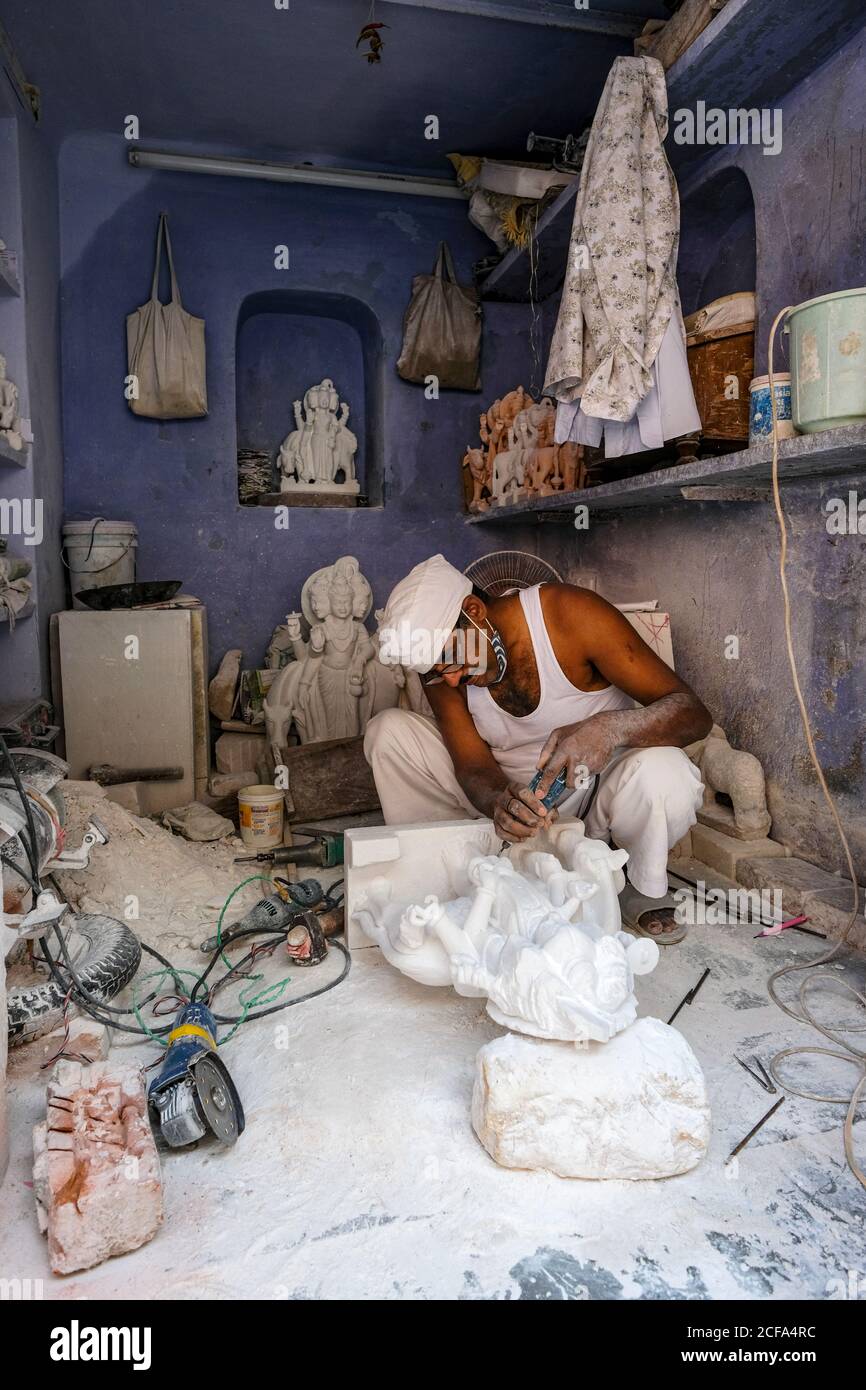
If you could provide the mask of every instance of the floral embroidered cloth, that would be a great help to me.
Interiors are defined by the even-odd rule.
[[[655,58],[615,58],[594,118],[580,182],[562,298],[551,347],[544,391],[563,402],[580,402],[585,415],[618,422],[629,421],[655,381],[652,368],[674,311],[682,319],[675,276],[679,235],[679,201],[677,187],[663,147],[667,126],[667,96],[663,66]]]

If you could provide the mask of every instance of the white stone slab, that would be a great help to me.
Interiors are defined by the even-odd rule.
[[[593,1042],[580,1047],[561,1042],[537,1040],[511,1033],[480,1048],[472,1106],[473,1129],[492,1158],[503,1167],[540,1169],[565,1177],[592,1179],[655,1179],[683,1173],[696,1166],[707,1150],[710,1134],[710,1113],[702,1070],[686,1039],[675,1029],[655,1018],[642,1018],[604,1044]]]

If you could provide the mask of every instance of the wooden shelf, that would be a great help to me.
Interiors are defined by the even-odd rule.
[[[673,113],[680,108],[696,109],[697,100],[722,109],[765,107],[777,101],[831,56],[863,24],[863,0],[823,0],[819,7],[806,0],[727,0],[727,4],[667,72],[670,121],[673,129]],[[533,285],[528,252],[514,247],[480,284],[482,299],[513,302],[541,301],[556,291],[563,279],[578,187],[575,180],[540,217],[535,240],[537,272]],[[675,170],[716,153],[720,147],[704,145],[676,145],[670,133],[665,147]]]
[[[0,436],[0,464],[15,466],[25,468],[29,462],[30,446],[26,441],[21,450],[15,450]]]
[[[771,477],[772,449],[768,442],[757,447],[670,467],[571,493],[531,499],[469,517],[470,525],[495,525],[572,515],[576,505],[585,504],[592,513],[714,500],[719,501],[761,500],[766,496]],[[781,441],[779,448],[779,474],[781,483],[866,472],[866,424],[859,424]]]

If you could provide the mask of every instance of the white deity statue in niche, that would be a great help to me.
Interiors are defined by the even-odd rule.
[[[504,856],[476,855],[467,866],[468,893],[443,903],[429,894],[422,902],[395,904],[388,878],[375,879],[354,918],[395,967],[424,984],[453,986],[461,995],[487,998],[487,1011],[494,1020],[513,1030],[548,1039],[606,1042],[636,1019],[636,1005],[633,976],[651,972],[660,957],[656,942],[622,933],[617,893],[627,852],[585,838],[580,823],[557,840],[557,854],[518,849],[515,862]]]
[[[280,448],[278,461],[282,492],[306,492],[358,494],[360,487],[356,477],[354,460],[358,445],[357,438],[348,427],[349,404],[341,401],[331,379],[326,378],[307,390],[302,401],[293,402],[295,429],[285,438]]]
[[[264,707],[269,740],[276,754],[287,745],[289,731],[293,725],[302,744],[363,734],[368,720],[382,709],[396,705],[399,691],[390,670],[379,661],[374,639],[363,624],[372,607],[372,592],[354,557],[346,556],[310,575],[301,591],[301,613],[288,613],[285,632],[294,658],[278,672],[269,690]],[[309,624],[309,639],[303,638],[302,618]]]

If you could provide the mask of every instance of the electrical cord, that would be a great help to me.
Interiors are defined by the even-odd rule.
[[[15,789],[20,799],[27,823],[29,835],[29,844],[23,835],[19,835],[30,865],[32,877],[37,887],[37,892],[42,891],[38,865],[38,846],[35,824],[29,799],[26,794],[17,768],[13,760],[4,736],[0,733],[0,750],[9,769]]]
[[[779,573],[784,607],[784,623],[788,662],[807,747],[824,798],[830,811],[842,846],[852,885],[853,901],[850,917],[842,936],[833,948],[811,961],[783,966],[770,976],[767,986],[769,996],[783,1012],[798,1022],[809,1024],[844,1051],[820,1047],[792,1047],[777,1053],[770,1062],[769,1070],[780,1087],[803,1098],[830,1103],[843,1103],[848,1105],[843,1131],[845,1156],[852,1173],[865,1188],[866,1174],[855,1156],[853,1127],[858,1105],[866,1096],[866,1051],[857,1048],[839,1034],[864,1031],[862,1024],[835,1030],[827,1028],[816,1019],[806,1001],[807,992],[820,982],[829,980],[852,996],[866,1009],[866,996],[851,985],[828,972],[812,975],[803,982],[798,992],[799,1013],[779,996],[777,984],[786,975],[826,965],[836,957],[847,943],[856,921],[860,904],[859,886],[851,849],[837,808],[818,757],[808,711],[802,691],[793,644],[791,603],[786,574],[788,543],[787,525],[781,502],[778,467],[778,418],[773,361],[775,338],[780,323],[793,306],[787,306],[777,314],[770,331],[768,347],[768,371],[773,430],[772,435],[772,492],[780,539]],[[779,1066],[785,1059],[804,1054],[829,1056],[858,1067],[861,1074],[850,1097],[816,1095],[793,1087],[779,1075]]]
[[[42,958],[48,966],[51,976],[66,998],[73,992],[77,1003],[87,1014],[105,1026],[138,1036],[144,1036],[164,1046],[166,1038],[146,1026],[141,1016],[142,1008],[160,998],[160,989],[156,988],[141,1001],[135,999],[131,1008],[117,1008],[88,991],[77,974],[69,955],[65,937],[56,922],[51,929],[57,937],[62,962],[69,978],[64,979],[59,962],[49,951],[45,934],[38,941]],[[255,874],[244,880],[232,890],[222,907],[217,924],[217,946],[206,968],[197,974],[176,967],[156,949],[143,942],[140,948],[159,962],[163,969],[145,977],[170,975],[180,998],[184,997],[182,976],[192,976],[189,998],[192,1003],[220,957],[228,970],[212,984],[208,994],[209,1000],[245,964],[253,962],[255,951],[233,965],[224,954],[221,937],[222,920],[233,898],[247,883],[258,880],[270,884],[270,880]],[[228,1041],[242,1024],[280,1011],[327,992],[345,979],[351,967],[351,953],[334,938],[332,943],[344,954],[345,962],[340,974],[326,985],[295,998],[256,1010],[255,1004],[285,989],[292,977],[287,976],[247,1000],[241,995],[242,1014],[237,1015],[214,1015],[216,1021],[235,1025],[223,1042]],[[38,861],[38,843],[31,805],[5,739],[0,734],[0,750],[11,774],[12,784],[0,784],[16,791],[26,817],[28,834],[19,833],[31,870],[29,878],[19,866],[4,858],[3,864],[14,869],[37,896],[42,890]],[[249,935],[276,935],[285,939],[289,929],[253,927],[236,933],[233,940]],[[135,1014],[139,1027],[120,1022],[121,1018]],[[337,885],[333,885],[325,899],[331,906],[330,896]],[[58,892],[63,894],[52,877]],[[168,1025],[162,1032],[170,1032]]]
[[[49,953],[44,937],[39,942],[43,956],[56,983],[66,994],[70,987],[74,989],[77,1002],[87,1014],[106,1026],[139,1036],[144,1036],[164,1046],[166,1040],[161,1034],[170,1032],[169,1024],[160,1033],[145,1027],[139,1011],[147,1004],[161,996],[157,988],[130,1009],[115,1009],[87,991],[80,981],[69,958],[65,940],[59,928],[54,926],[69,979],[63,979],[57,960]],[[325,985],[295,998],[252,1011],[246,1006],[240,1015],[224,1015],[214,1012],[216,1022],[237,1025],[221,1043],[228,1041],[240,1025],[296,1005],[326,992],[342,982],[351,969],[351,955],[342,943],[332,938],[331,942],[345,956],[345,963],[340,975]],[[154,973],[164,977],[168,972],[176,981],[179,975],[192,975],[191,971],[180,971],[152,948],[141,942],[143,949],[164,963],[165,969]],[[266,934],[286,938],[289,929],[251,927],[234,935],[233,941],[246,936]],[[211,986],[209,998],[247,961],[243,957]],[[207,975],[223,949],[218,945],[204,973],[194,976],[193,989]],[[142,1026],[137,1027],[119,1022],[116,1016],[134,1013]],[[274,983],[284,989],[290,977]],[[261,994],[274,991],[273,985]],[[106,1017],[106,1011],[116,1017]]]

